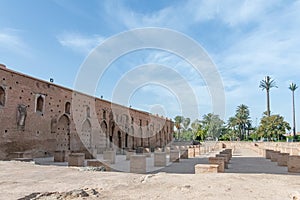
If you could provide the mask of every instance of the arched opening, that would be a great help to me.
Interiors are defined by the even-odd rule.
[[[67,115],[62,115],[59,119],[57,123],[56,140],[56,150],[70,150],[70,121]]]
[[[1,86],[0,89],[0,106],[5,106],[5,91]]]
[[[106,112],[107,111],[103,110],[103,119],[106,119]]]
[[[86,148],[91,148],[91,131],[92,133],[91,124],[90,122],[87,118],[87,120],[85,120],[82,126],[81,134],[81,138],[80,136],[82,142]]]
[[[141,134],[139,134],[141,142],[141,146],[145,145],[143,143],[143,132],[141,126],[139,132]]]
[[[125,138],[125,148],[129,147],[128,146],[128,133],[126,133]]]
[[[104,121],[102,121],[101,124],[101,133],[105,136],[105,140],[106,142],[105,143],[107,144],[105,144],[107,148],[109,146],[108,141],[108,136],[109,138],[107,128],[107,123]]]
[[[111,149],[112,147],[113,141],[113,137],[115,126],[116,125],[112,124],[111,131],[109,138],[109,145]]]
[[[70,114],[70,110],[71,106],[70,102],[66,102],[65,107],[65,113]]]
[[[132,139],[132,149],[136,148],[135,147],[135,143],[134,130],[133,126],[131,126],[130,135],[131,133]]]
[[[44,99],[41,95],[37,98],[36,105],[36,112],[43,112],[44,103]]]
[[[90,118],[90,109],[88,105],[86,108],[86,117],[89,118]]]
[[[121,133],[122,132],[118,131],[118,148],[121,149],[122,147],[122,140]]]

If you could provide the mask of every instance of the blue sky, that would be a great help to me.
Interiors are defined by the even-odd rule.
[[[300,25],[300,1],[278,0],[253,0],[249,1],[235,0],[222,1],[218,0],[200,1],[186,0],[168,1],[124,0],[120,1],[48,0],[43,1],[37,0],[0,0],[0,63],[4,64],[9,68],[47,81],[51,76],[57,84],[72,88],[80,67],[92,49],[99,45],[108,38],[122,32],[137,28],[152,27],[168,28],[182,33],[192,38],[202,46],[215,64],[221,76],[225,90],[226,100],[226,111],[225,120],[234,114],[236,107],[241,104],[249,105],[253,125],[257,124],[266,108],[266,94],[257,86],[264,76],[269,75],[276,80],[278,88],[271,90],[271,110],[273,114],[282,114],[287,121],[291,123],[291,92],[287,89],[290,82],[300,83]],[[211,96],[202,77],[196,74],[192,67],[178,56],[159,50],[152,49],[138,51],[122,56],[112,64],[101,78],[95,96],[103,95],[105,99],[112,100],[114,88],[123,75],[140,66],[150,63],[154,63],[170,67],[180,74],[193,90],[198,102],[197,108],[200,116],[212,111]],[[181,113],[180,103],[170,88],[166,88],[161,85],[147,84],[140,87],[133,92],[128,102],[132,107],[165,115],[172,118],[176,115]],[[300,120],[299,89],[296,93],[296,117],[299,118],[297,125],[300,129]],[[161,79],[173,79],[173,87],[180,87],[176,79],[169,74],[161,71]],[[147,74],[145,71],[140,78],[146,78]],[[182,90],[182,96],[188,100],[187,96]],[[196,109],[192,106],[186,110]]]

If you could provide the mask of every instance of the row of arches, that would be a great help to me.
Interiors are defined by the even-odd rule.
[[[129,127],[126,131],[123,131],[119,128],[118,128],[114,122],[110,122],[110,127],[109,129],[107,123],[104,119],[101,123],[101,130],[102,134],[106,136],[106,142],[105,147],[108,148],[116,147],[119,148],[128,148],[133,149],[140,146],[149,147],[154,147],[161,146],[159,147],[166,145],[170,140],[169,134],[163,130],[158,132],[154,134],[143,135],[143,130],[141,127],[137,130],[136,134],[133,126]],[[149,132],[149,129],[145,130]]]

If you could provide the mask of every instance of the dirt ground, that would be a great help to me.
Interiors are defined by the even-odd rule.
[[[157,172],[146,174],[134,174],[122,172],[105,172],[83,171],[76,167],[50,166],[38,165],[31,163],[12,161],[0,161],[0,199],[209,199],[222,199],[226,200],[239,199],[270,199],[274,200],[295,199],[300,199],[300,174],[288,174],[286,167],[279,167],[277,164],[258,156],[255,152],[247,149],[241,149],[235,152],[228,170],[224,173],[212,174],[193,174],[191,165],[205,162],[205,158],[191,159],[185,160],[181,163],[176,163]]]

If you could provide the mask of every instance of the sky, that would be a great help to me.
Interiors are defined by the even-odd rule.
[[[292,106],[291,91],[287,88],[291,82],[300,84],[300,11],[300,1],[281,0],[229,0],[225,1],[217,0],[151,0],[110,0],[104,1],[86,0],[0,0],[0,63],[4,64],[11,69],[47,81],[52,77],[55,83],[73,89],[80,71],[92,52],[111,38],[125,32],[142,28],[153,27],[173,30],[190,38],[202,47],[203,51],[213,62],[221,79],[225,96],[225,115],[221,117],[226,121],[229,117],[234,115],[238,105],[244,104],[249,107],[251,118],[254,126],[258,125],[263,113],[266,109],[266,93],[259,88],[259,82],[268,75],[275,79],[278,88],[271,89],[271,114],[281,114],[288,122],[292,124]],[[183,115],[192,119],[200,118],[205,114],[212,112],[219,114],[220,110],[213,110],[213,94],[210,90],[207,80],[203,74],[199,74],[192,65],[183,58],[173,53],[160,49],[140,49],[120,56],[109,65],[96,83],[96,89],[92,95],[149,112],[158,114],[173,118],[177,115]],[[300,130],[300,104],[298,107],[300,88],[295,92],[297,129]],[[123,86],[120,93],[124,93],[127,99],[122,101],[116,97],[119,85]],[[129,84],[134,83],[134,90]],[[158,36],[158,41],[163,42]],[[113,51],[107,48],[107,52]]]

